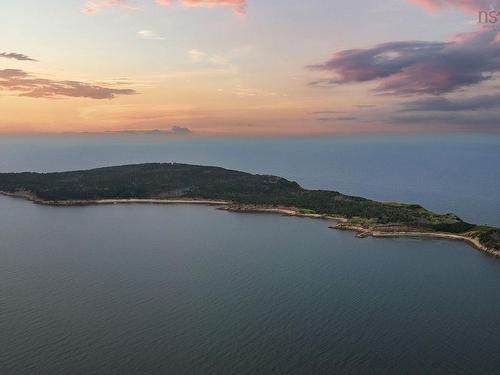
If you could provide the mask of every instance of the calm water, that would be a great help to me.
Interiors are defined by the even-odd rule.
[[[0,374],[423,374],[497,374],[500,367],[500,262],[458,242],[353,238],[353,234],[328,229],[328,222],[271,215],[226,213],[213,208],[181,205],[119,205],[60,208],[42,206],[0,196]],[[145,140],[61,139],[4,139],[0,141],[0,170],[60,170],[128,162],[172,160],[210,164],[287,176],[311,187],[335,187],[348,193],[368,195],[381,199],[413,201],[499,224],[500,144],[496,139],[450,140],[443,144],[416,139],[374,140],[361,139],[256,141],[248,140],[165,142]]]

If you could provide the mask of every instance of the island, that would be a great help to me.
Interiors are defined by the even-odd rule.
[[[416,204],[380,202],[360,197],[346,195],[335,191],[305,189],[297,183],[278,176],[253,174],[211,166],[203,166],[174,163],[147,163],[99,168],[95,169],[52,173],[0,173],[0,194],[24,198],[40,204],[59,205],[75,205],[121,203],[191,203],[219,205],[222,209],[240,212],[265,212],[335,220],[336,224],[332,228],[356,231],[358,237],[388,237],[405,236],[427,238],[440,238],[461,240],[484,252],[494,256],[500,256],[500,228],[468,223],[451,213],[443,214],[434,213]]]

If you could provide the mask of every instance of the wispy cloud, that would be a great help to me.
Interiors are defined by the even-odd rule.
[[[162,5],[170,5],[173,3],[178,3],[184,6],[189,7],[208,7],[227,6],[232,7],[235,13],[239,15],[244,15],[246,12],[247,0],[176,0],[156,0],[156,3]]]
[[[191,60],[195,62],[199,62],[203,61],[207,59],[208,54],[200,50],[196,49],[192,49],[188,51],[188,55],[190,56]]]
[[[173,4],[178,4],[187,7],[206,7],[208,8],[225,6],[226,7],[232,7],[236,15],[244,15],[246,12],[247,0],[155,0],[155,3],[162,6],[169,6]],[[129,10],[137,10],[141,8],[136,3],[131,0],[105,0],[99,1],[88,1],[81,10],[87,14],[95,14],[105,9],[118,8]]]
[[[487,95],[480,95],[471,97],[450,99],[442,97],[433,97],[407,102],[403,104],[403,111],[432,111],[443,112],[466,111],[475,111],[489,109],[500,109],[500,94]]]
[[[315,115],[322,115],[335,114],[346,113],[345,111],[331,110],[323,110],[319,111],[313,111],[308,114]]]
[[[236,96],[243,97],[270,97],[278,95],[274,92],[268,91],[262,89],[241,87],[240,85],[237,85],[235,90],[234,93]]]
[[[141,30],[137,32],[138,37],[142,39],[153,40],[165,40],[165,37],[162,36],[151,30]]]
[[[213,54],[197,49],[192,49],[187,52],[192,62],[199,64],[203,64],[208,66],[223,67],[233,67],[229,58],[223,55]]]
[[[138,10],[138,7],[127,0],[109,0],[105,1],[91,1],[87,2],[85,6],[82,9],[83,12],[87,14],[94,14],[98,13],[104,9],[111,8],[119,8],[129,10]]]
[[[136,94],[135,90],[129,89],[117,89],[79,81],[63,81],[47,79],[38,77],[19,69],[5,69],[0,71],[0,90],[16,92],[20,96],[36,98],[80,97],[96,99],[112,99],[119,95],[131,95]]]
[[[477,130],[481,129],[486,130],[500,131],[500,113],[483,113],[479,112],[466,114],[460,113],[431,113],[415,115],[406,115],[396,114],[390,116],[383,122],[401,125],[409,125],[413,124],[426,126],[441,125],[445,125],[457,127],[467,130]]]
[[[192,65],[191,69],[178,71],[167,74],[168,76],[181,77],[185,77],[189,80],[194,77],[203,76],[235,75],[239,75],[239,68],[231,61],[231,53],[219,54],[210,53],[199,49],[192,49],[186,52]]]
[[[311,84],[316,85],[339,85],[363,82],[377,82],[378,86],[375,90],[380,93],[396,95],[421,94],[442,94],[492,79],[494,73],[500,72],[500,38],[497,30],[484,30],[475,32],[459,34],[450,42],[405,41],[380,44],[370,48],[346,50],[335,53],[332,58],[323,63],[311,66],[313,70],[327,72],[334,75],[328,78],[317,80]]]
[[[444,9],[456,9],[472,14],[476,14],[480,10],[488,10],[493,9],[500,10],[500,0],[405,0],[407,1],[421,6],[431,13]]]
[[[10,53],[2,52],[4,53],[0,53],[0,58],[13,59],[21,61],[30,61],[37,62],[37,60],[23,54],[17,53]]]
[[[353,116],[340,116],[336,117],[322,117],[315,119],[318,121],[324,122],[337,121],[354,121],[358,119],[357,117]]]

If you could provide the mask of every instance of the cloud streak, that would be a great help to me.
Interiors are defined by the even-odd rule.
[[[405,115],[394,115],[385,120],[388,123],[403,125],[411,125],[411,124],[428,126],[437,125],[442,125],[457,126],[467,130],[476,130],[480,129],[487,130],[500,131],[500,118],[499,113],[473,113],[469,114],[447,113],[436,113],[432,114],[423,114],[407,116]]]
[[[482,30],[475,32],[459,34],[450,42],[407,41],[383,43],[369,48],[346,50],[335,53],[332,58],[323,63],[310,66],[313,70],[330,73],[332,77],[315,81],[311,85],[320,85],[333,86],[353,83],[372,82],[378,82],[375,92],[394,95],[430,94],[437,95],[450,92],[492,79],[493,74],[500,71],[500,36],[496,30]]]
[[[450,99],[442,97],[432,97],[409,102],[403,104],[403,111],[435,111],[442,112],[465,111],[474,111],[490,109],[500,109],[500,94],[494,94],[490,95],[482,95],[466,98]]]
[[[4,53],[0,53],[0,58],[12,59],[20,61],[30,61],[37,62],[37,60],[23,54],[17,53],[10,53],[2,52]]]
[[[324,122],[337,121],[354,121],[358,119],[357,117],[353,116],[341,116],[337,117],[322,117],[315,119],[318,121]]]
[[[416,4],[422,7],[432,14],[439,10],[448,9],[457,9],[470,14],[477,14],[478,11],[483,10],[500,10],[500,0],[407,0],[408,2]]]
[[[142,39],[151,40],[157,40],[161,41],[167,39],[161,35],[158,34],[152,30],[141,30],[137,32],[138,37]]]
[[[208,8],[225,6],[226,7],[232,7],[236,15],[242,15],[246,14],[247,0],[155,0],[155,3],[162,6],[169,6],[174,4],[178,4],[187,7],[204,7]],[[82,11],[87,14],[93,14],[100,13],[103,9],[118,8],[129,10],[136,10],[141,9],[130,0],[104,0],[102,1],[90,1],[83,7]]]
[[[139,8],[133,5],[127,0],[108,0],[106,1],[90,1],[83,7],[82,11],[87,14],[95,14],[100,12],[104,9],[109,8],[120,8],[128,10],[138,10]]]
[[[156,3],[160,5],[170,5],[176,3],[180,4],[186,7],[210,7],[227,6],[232,7],[235,13],[239,15],[244,15],[246,12],[247,0],[176,0],[156,0]]]
[[[78,97],[96,99],[112,99],[119,95],[130,95],[137,94],[133,89],[118,89],[106,87],[78,81],[60,81],[36,77],[31,74],[19,69],[5,69],[0,71],[0,90],[15,92],[24,97],[41,98]]]

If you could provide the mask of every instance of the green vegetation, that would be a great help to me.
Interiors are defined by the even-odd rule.
[[[299,208],[299,213],[303,215],[313,215],[317,214],[317,212],[313,210],[309,209],[301,208]]]
[[[12,173],[0,174],[0,191],[15,194],[30,194],[37,200],[62,202],[69,201],[88,201],[104,199],[151,198],[198,198],[230,201],[234,203],[269,206],[294,207],[304,214],[336,215],[346,217],[350,223],[370,228],[375,227],[399,227],[411,230],[434,231],[461,234],[467,233],[478,238],[482,244],[496,250],[500,250],[500,229],[476,226],[465,222],[453,214],[436,214],[418,205],[379,202],[359,197],[349,196],[333,191],[304,189],[296,183],[277,176],[255,175],[221,168],[170,163],[155,163],[102,168],[90,170],[55,173]]]
[[[497,250],[500,250],[499,246],[500,242],[500,228],[496,228],[485,226],[476,226],[474,229],[478,239],[479,239],[480,243],[487,247]]]

